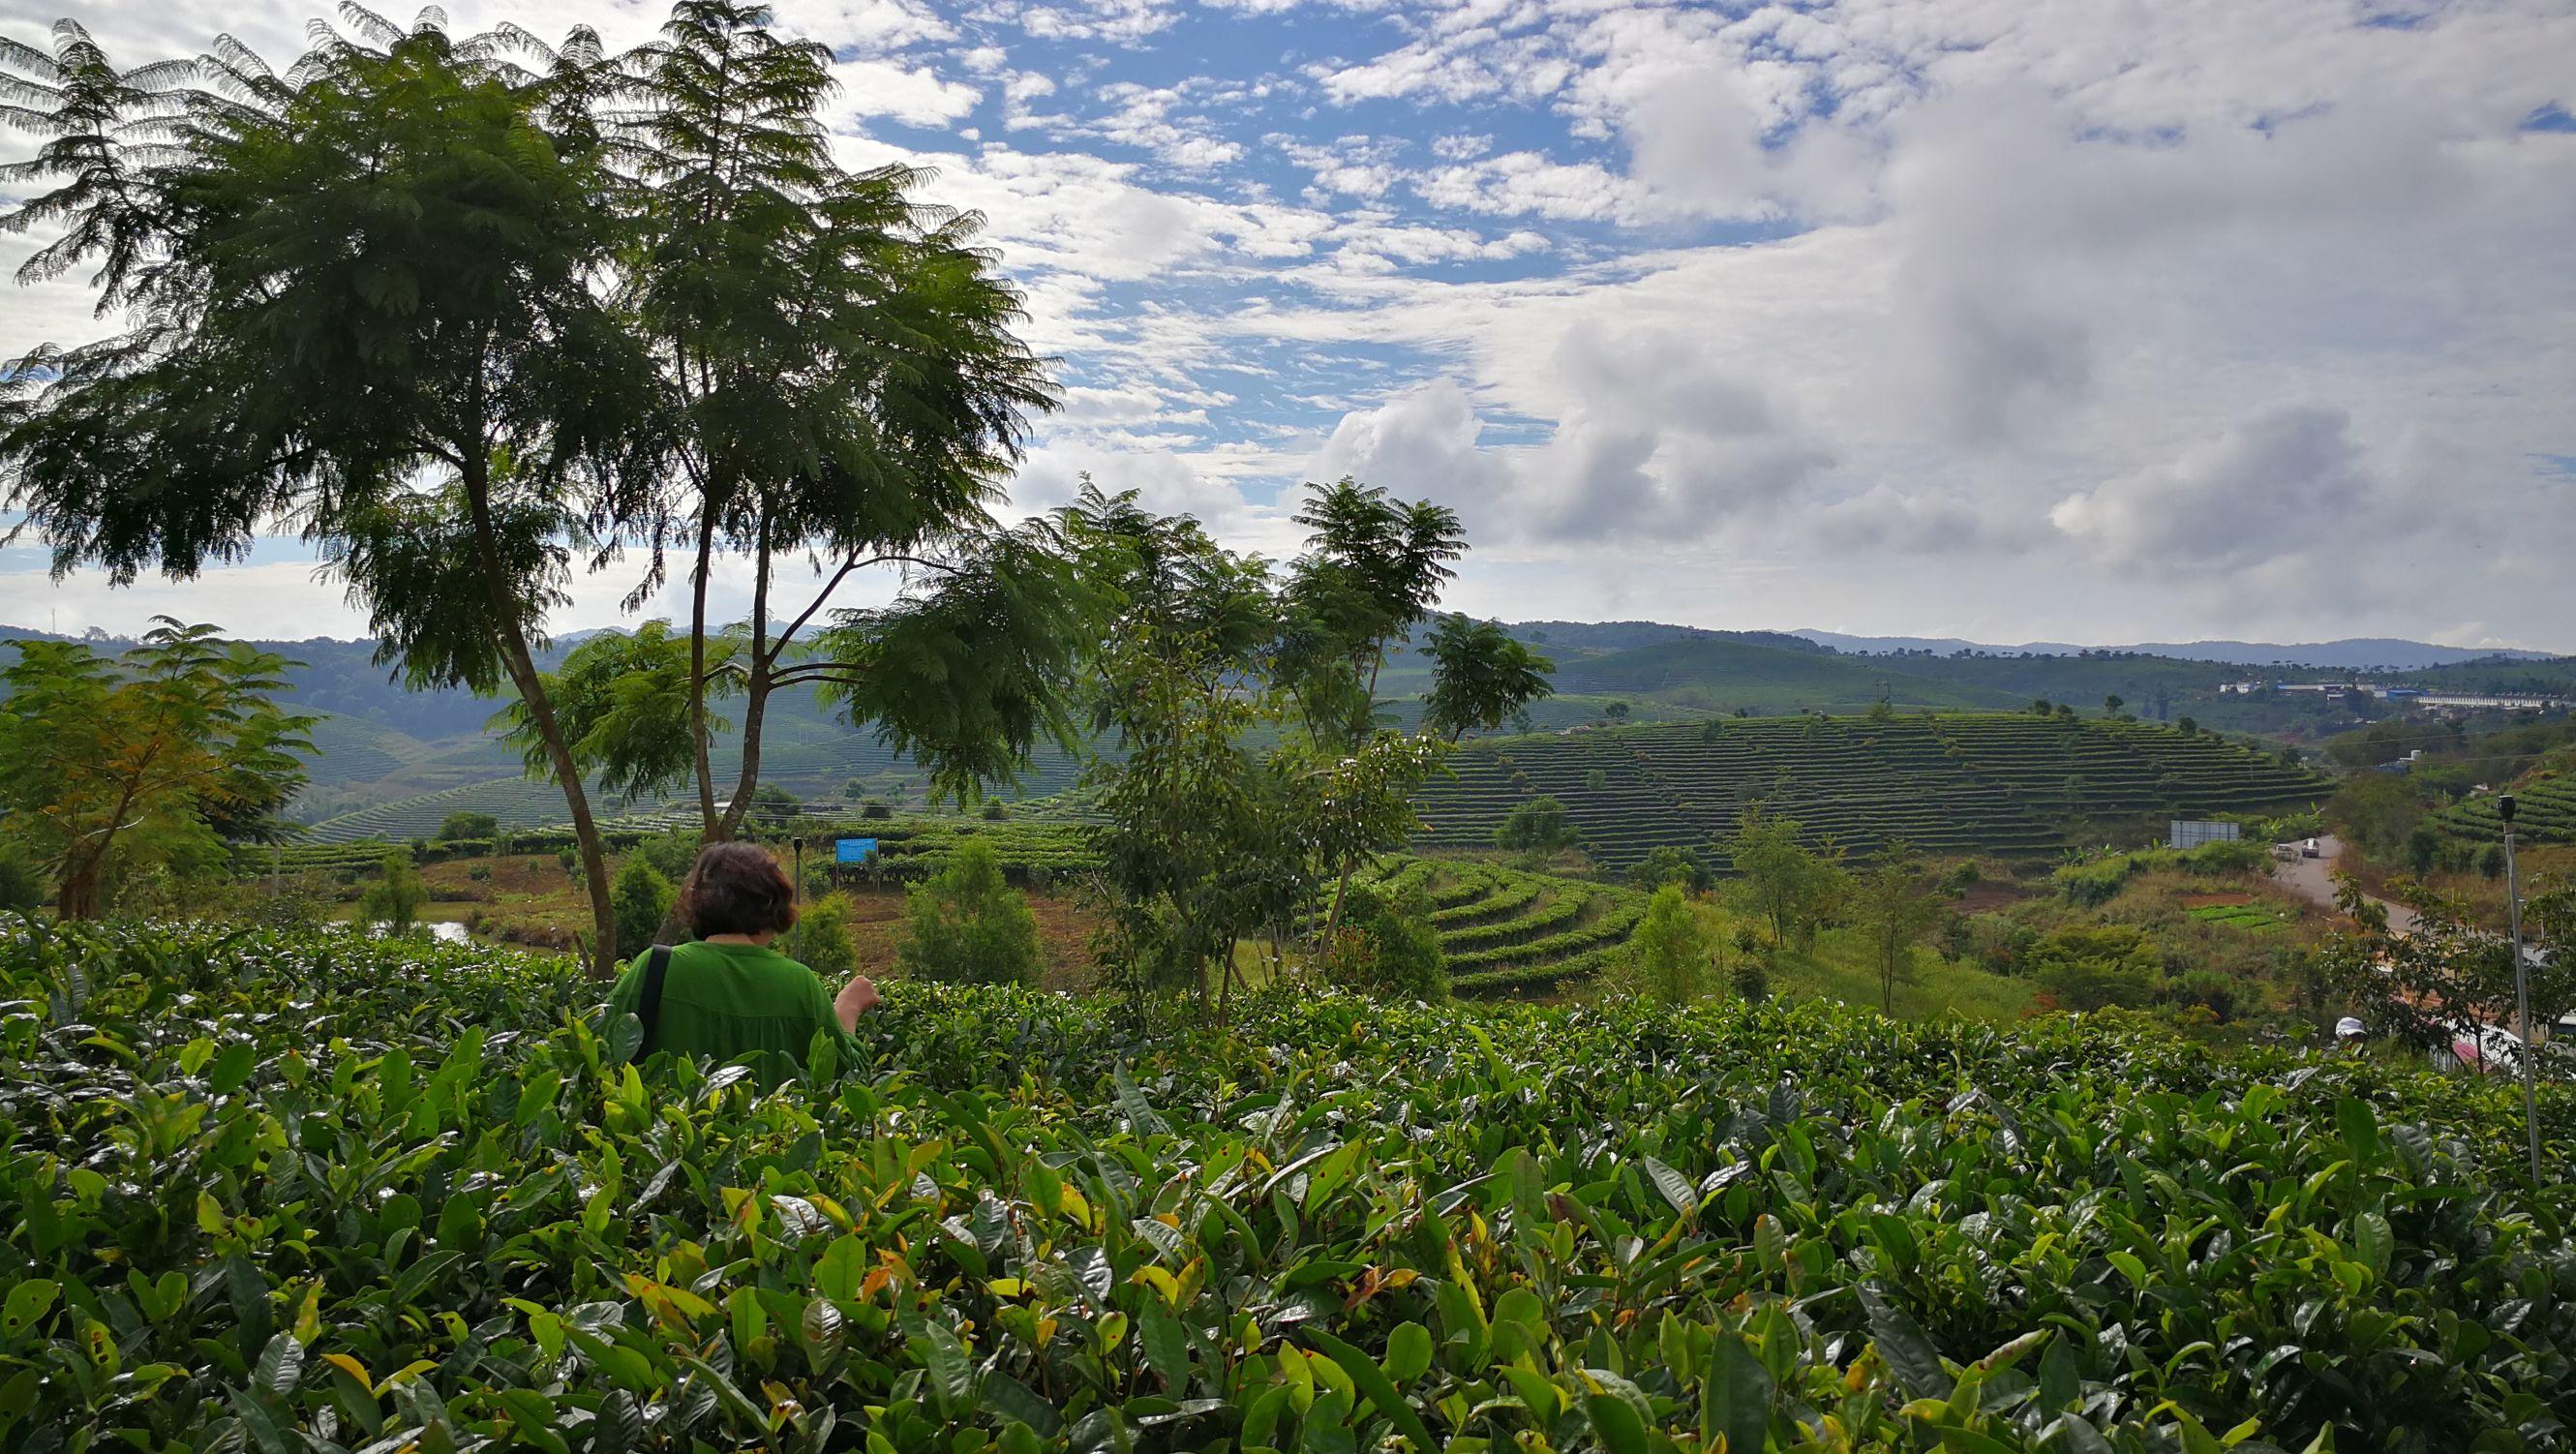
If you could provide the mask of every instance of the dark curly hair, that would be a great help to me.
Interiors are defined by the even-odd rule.
[[[678,914],[700,940],[719,934],[757,935],[766,932],[784,932],[795,923],[797,915],[793,885],[772,853],[757,844],[724,841],[701,849],[679,893]]]

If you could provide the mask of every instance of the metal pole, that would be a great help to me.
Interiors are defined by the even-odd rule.
[[[2508,885],[2509,920],[2519,1024],[2522,1044],[2519,1058],[2523,1084],[2530,1170],[2535,1185],[2542,1177],[2541,1144],[2536,1108],[2537,1042],[2531,1013],[2527,964],[2525,960],[2519,908],[2518,875],[2515,851],[2514,820],[2516,805],[2511,793],[2500,796],[2498,808],[2503,829]]]

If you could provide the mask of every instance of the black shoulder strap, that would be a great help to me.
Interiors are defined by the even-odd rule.
[[[665,979],[672,951],[669,945],[654,945],[650,952],[641,987],[637,1013],[641,1024],[642,1034],[637,1057],[651,1054],[656,1047],[659,1019]]]

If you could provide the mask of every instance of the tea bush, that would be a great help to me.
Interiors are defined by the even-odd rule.
[[[818,1039],[810,1079],[758,1097],[735,1068],[624,1064],[635,1023],[596,1024],[598,989],[538,956],[341,935],[0,923],[0,1445],[25,1449],[355,1450],[1042,1449],[1870,1450],[2562,1449],[2576,1385],[2576,1260],[2566,1192],[2523,1185],[2511,1088],[2352,1060],[2241,1059],[2081,1022],[1904,1025],[1839,1007],[1401,1008],[1305,989],[1240,1005],[1230,1027],[1138,1029],[1107,1001],[902,983],[861,1029],[862,1064]],[[2563,1156],[2576,1099],[2550,1086],[2542,1110]]]

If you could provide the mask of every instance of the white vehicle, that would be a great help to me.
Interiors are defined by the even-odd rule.
[[[2311,837],[2305,840],[2302,849],[2302,856],[2306,858],[2317,858],[2321,856],[2321,850],[2318,838]]]

